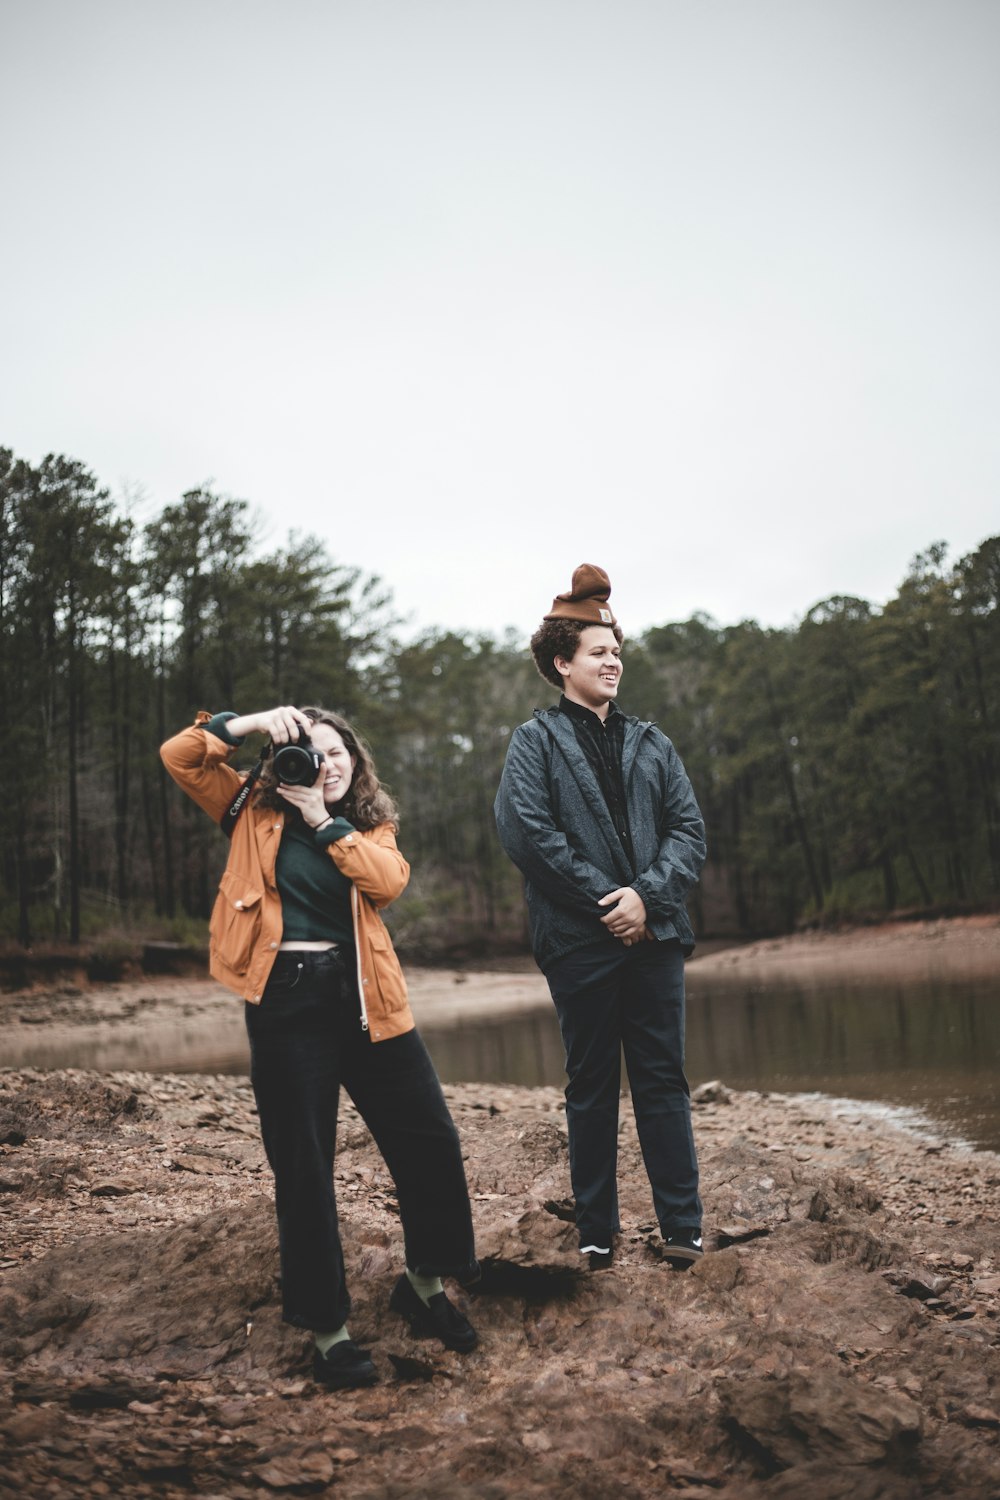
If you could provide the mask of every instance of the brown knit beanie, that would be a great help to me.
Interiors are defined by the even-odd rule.
[[[597,566],[585,563],[574,569],[571,590],[556,596],[550,612],[544,616],[544,620],[567,619],[581,621],[591,625],[614,626],[617,622],[608,602],[611,589],[610,581],[606,572]]]

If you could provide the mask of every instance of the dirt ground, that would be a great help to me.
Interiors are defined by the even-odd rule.
[[[623,1232],[610,1271],[582,1270],[572,1226],[562,1101],[558,1090],[460,1084],[446,1089],[464,1144],[484,1279],[464,1300],[482,1339],[468,1357],[413,1339],[386,1304],[403,1255],[393,1184],[351,1107],[343,1111],[336,1178],[354,1301],[352,1334],[373,1351],[381,1382],[366,1392],[327,1394],[309,1379],[308,1337],[281,1324],[271,1186],[245,1078],[15,1067],[0,1071],[0,1490],[33,1497],[153,1496],[235,1500],[272,1494],[346,1496],[367,1500],[506,1500],[510,1497],[724,1496],[728,1500],[911,1500],[928,1495],[993,1500],[1000,1494],[1000,1158],[896,1127],[876,1111],[818,1098],[742,1093],[707,1084],[694,1099],[709,1254],[687,1275],[663,1262],[629,1100],[622,1100],[620,1175]],[[865,972],[869,962],[965,965],[1000,974],[1000,925],[995,918],[783,940],[695,960],[745,972]],[[21,1033],[128,1036],[180,1007],[195,1030],[233,1000],[213,985],[175,980],[0,997],[5,1047]],[[413,972],[416,1014],[495,1003],[535,1004],[535,973],[472,975]]]

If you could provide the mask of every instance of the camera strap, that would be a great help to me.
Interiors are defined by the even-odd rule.
[[[244,780],[235,798],[220,820],[220,825],[227,838],[231,838],[235,826],[260,775],[266,758],[271,748],[269,740],[262,750],[257,762]]]

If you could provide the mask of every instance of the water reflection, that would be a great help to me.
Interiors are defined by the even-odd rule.
[[[495,1017],[484,1017],[475,1021],[434,1027],[421,1027],[422,1034],[443,1082],[517,1083],[531,1086],[554,1085],[561,1086],[565,1083],[564,1052],[554,1009],[547,1005],[542,1009]]]
[[[140,1028],[116,1026],[25,1028],[7,1033],[0,1047],[0,1063],[3,1067],[51,1069],[75,1068],[105,1072],[118,1071],[241,1074],[249,1072],[249,1052],[242,1009],[229,1003],[218,1018],[197,1017],[190,1020],[166,1021]]]
[[[691,1078],[721,1077],[733,1086],[780,1091],[814,1090],[864,1099],[882,1099],[922,1110],[978,1145],[1000,1150],[1000,992],[998,983],[960,983],[931,980],[915,984],[812,990],[769,990],[717,987],[699,981],[695,972],[689,985],[688,1060]]]
[[[811,1091],[905,1105],[928,1114],[950,1132],[983,1147],[1000,1151],[1000,995],[996,984],[929,983],[819,991],[761,989],[709,985],[692,974],[689,983],[687,1061],[692,1085],[719,1077],[732,1087],[787,1092]],[[444,1081],[474,1080],[562,1085],[564,1080],[562,1047],[554,1012],[546,1010],[423,1032]]]
[[[974,984],[934,981],[916,984],[812,990],[748,988],[734,981],[702,980],[694,967],[689,973],[687,1056],[692,1085],[717,1077],[736,1088],[824,1094],[905,1105],[931,1117],[951,1134],[1000,1152],[1000,982]],[[247,1073],[248,1051],[241,1009],[235,1006],[213,1019],[193,1018],[136,1030],[101,1026],[60,1035],[59,1028],[16,1028],[3,1038],[3,1066],[111,1070]],[[421,1028],[444,1081],[564,1085],[562,1045],[554,1012],[546,1002],[540,1009],[495,1015],[484,1005],[481,1014],[450,1024]]]

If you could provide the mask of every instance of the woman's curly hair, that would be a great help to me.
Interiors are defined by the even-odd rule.
[[[370,749],[358,732],[340,715],[320,707],[306,707],[301,710],[313,725],[324,725],[336,731],[355,760],[350,788],[339,806],[340,813],[359,829],[370,829],[389,822],[398,833],[399,817],[395,801],[387,789],[380,784]],[[278,783],[273,768],[273,746],[265,760],[254,795],[255,804],[288,812],[291,806],[281,798],[276,790]]]
[[[582,632],[594,623],[562,618],[546,619],[532,637],[530,643],[531,652],[538,672],[549,684],[561,689],[563,680],[554,665],[556,655],[568,661],[575,655]],[[619,645],[624,641],[622,628],[617,623],[611,628]]]

